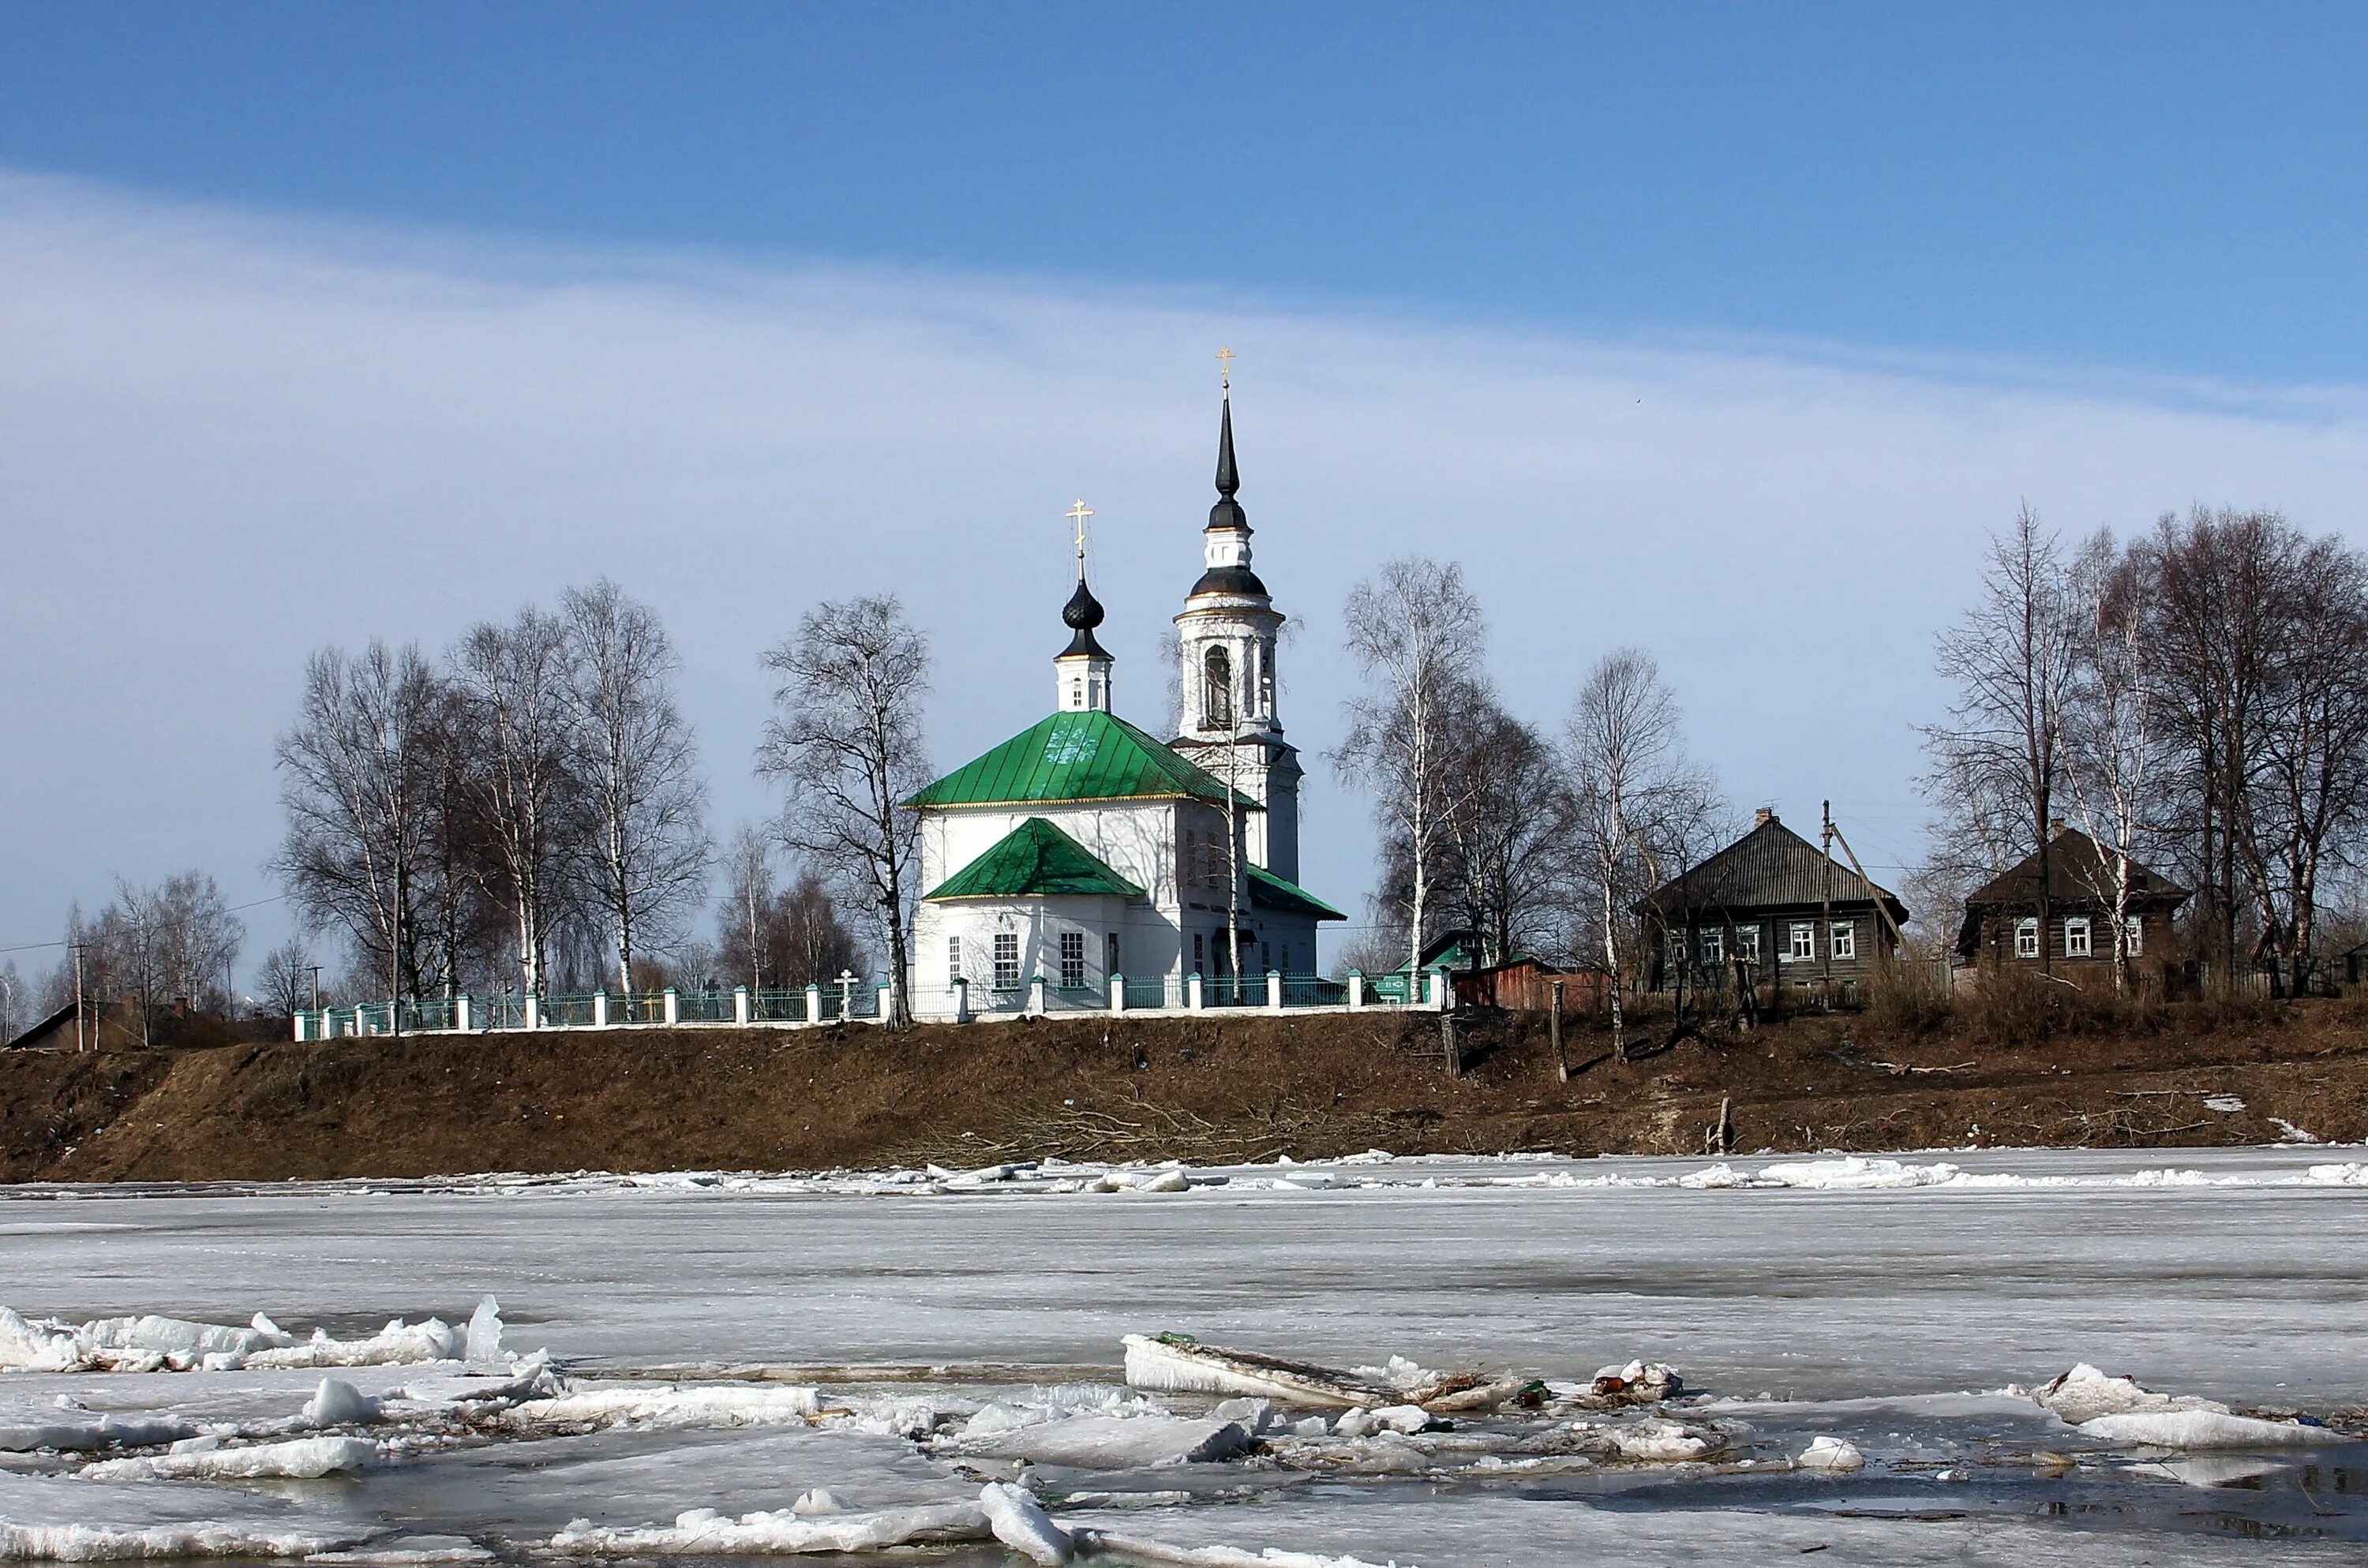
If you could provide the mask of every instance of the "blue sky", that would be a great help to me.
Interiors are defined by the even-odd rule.
[[[2368,176],[2368,11],[2352,6],[18,6],[7,13],[0,148],[8,165],[281,208],[586,239],[720,247],[1258,294],[1326,307],[1350,301],[1593,333],[1760,334],[2246,379],[2351,381],[2365,349],[2357,277]]]
[[[1067,583],[1066,506],[1089,497],[1121,712],[1156,722],[1159,634],[1197,571],[1215,419],[1212,351],[1235,347],[1245,488],[1262,573],[1302,632],[1286,652],[1283,720],[1312,759],[1338,739],[1349,683],[1338,613],[1354,577],[1401,550],[1462,559],[1490,612],[1494,672],[1514,709],[1551,730],[1588,662],[1623,642],[1656,653],[1736,811],[1769,802],[1805,824],[1827,797],[1869,868],[1894,881],[1922,847],[1915,725],[1940,711],[1930,639],[1964,602],[1984,535],[2027,500],[2066,534],[2134,529],[2194,502],[2268,506],[2357,539],[2368,463],[2361,290],[2364,13],[2350,8],[1645,8],[111,6],[17,5],[0,16],[0,722],[11,735],[106,735],[0,784],[0,945],[52,937],[70,904],[198,864],[240,902],[276,892],[260,869],[279,830],[269,756],[310,649],[381,637],[441,648],[468,626],[607,571],[674,627],[723,832],[772,808],[747,767],[768,697],[757,658],[814,598],[894,588],[939,641],[931,749],[949,767],[1042,717]],[[1371,878],[1365,811],[1318,762],[1310,771],[1306,881],[1352,909]],[[258,954],[286,924],[269,906],[251,915]]]

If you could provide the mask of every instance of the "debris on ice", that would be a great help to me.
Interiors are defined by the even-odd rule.
[[[2247,1108],[2246,1102],[2240,1097],[2231,1094],[2214,1094],[2204,1097],[2203,1103],[2205,1108],[2223,1114],[2235,1114],[2243,1112]]]
[[[1431,1371],[1396,1356],[1384,1366],[1341,1369],[1201,1344],[1185,1335],[1124,1335],[1126,1382],[1149,1391],[1265,1397],[1293,1404],[1344,1408],[1405,1403],[1433,1410],[1489,1408],[1520,1392],[1527,1384],[1521,1380],[1493,1379],[1481,1373]]]
[[[2082,1426],[2100,1417],[2132,1413],[2176,1412],[2198,1410],[2226,1415],[2229,1408],[2223,1403],[2187,1396],[2169,1396],[2146,1388],[2128,1376],[2109,1376],[2089,1363],[2081,1363],[2032,1392],[2033,1401],[2072,1426]]]
[[[981,1489],[980,1505],[996,1539],[1046,1568],[1056,1568],[1070,1562],[1074,1549],[1069,1533],[1054,1523],[1035,1496],[1024,1488],[1004,1483],[988,1483]]]
[[[108,1481],[256,1479],[260,1478],[314,1479],[333,1473],[362,1470],[380,1457],[376,1443],[354,1437],[311,1437],[280,1442],[97,1461],[79,1471],[81,1478]]]
[[[1656,1403],[1672,1398],[1682,1391],[1682,1381],[1675,1368],[1664,1363],[1633,1360],[1623,1365],[1601,1368],[1592,1381],[1591,1394],[1596,1398],[1635,1403]]]
[[[1835,1472],[1852,1472],[1863,1469],[1865,1462],[1862,1453],[1854,1444],[1828,1434],[1821,1434],[1813,1438],[1805,1449],[1793,1460],[1797,1469]]]

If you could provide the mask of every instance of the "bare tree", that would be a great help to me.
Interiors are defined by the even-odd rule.
[[[576,682],[577,759],[592,827],[589,881],[613,940],[620,990],[631,996],[635,941],[655,944],[702,895],[712,845],[705,824],[706,790],[697,771],[695,737],[674,696],[680,664],[656,615],[604,577],[588,589],[568,591],[564,607]]]
[[[1537,951],[1554,943],[1569,888],[1568,787],[1552,746],[1531,727],[1507,712],[1491,692],[1475,684],[1453,703],[1450,732],[1445,840],[1441,882],[1461,923],[1476,933],[1484,963],[1503,963],[1521,950]]]
[[[359,658],[327,648],[309,660],[300,717],[276,746],[287,831],[272,865],[306,919],[317,926],[340,926],[353,943],[358,959],[381,974],[392,996],[420,994],[430,977],[441,981],[450,956],[435,952],[434,846],[442,830],[440,777],[449,763],[449,693],[414,645],[396,650],[374,641]]]
[[[920,703],[928,687],[929,649],[894,596],[825,603],[803,618],[796,634],[766,655],[765,663],[780,679],[757,768],[785,787],[789,799],[780,824],[781,840],[868,906],[889,960],[889,1027],[902,1028],[911,1023],[906,936],[908,874],[917,846],[918,818],[904,804],[931,776],[922,742]]]
[[[459,776],[467,813],[487,852],[472,858],[474,877],[486,894],[507,906],[515,937],[517,965],[523,994],[540,997],[547,993],[546,962],[556,906],[564,896],[566,858],[581,840],[585,793],[575,765],[574,684],[566,631],[557,620],[528,608],[507,626],[482,622],[463,637],[448,656],[461,729],[469,740]]]
[[[1939,640],[1936,671],[1956,689],[1946,723],[1922,729],[1934,768],[1924,781],[1929,796],[1942,807],[1941,835],[1993,858],[1993,871],[2032,849],[2038,856],[2038,908],[2043,972],[2052,969],[2048,941],[2052,877],[2052,828],[2065,768],[2064,722],[2074,680],[2074,651],[2080,626],[2058,543],[2026,504],[2008,533],[1993,537],[1979,602]]]
[[[1478,603],[1464,585],[1460,565],[1405,555],[1383,563],[1375,579],[1357,585],[1344,608],[1348,652],[1368,686],[1364,694],[1345,704],[1349,736],[1330,756],[1336,767],[1371,790],[1385,835],[1401,838],[1407,859],[1408,973],[1413,985],[1431,913],[1432,890],[1452,807],[1450,733],[1456,698],[1471,689],[1485,647],[1485,623]]]
[[[2157,698],[2146,578],[2143,564],[2118,548],[2109,530],[2100,530],[2076,556],[2067,579],[2074,609],[2073,676],[2066,692],[2064,729],[2065,778],[2082,830],[2103,852],[2094,861],[2084,856],[2075,865],[2089,893],[2112,911],[2115,989],[2130,985],[2129,909],[2137,868],[2160,824],[2161,779],[2169,742]]]
[[[751,992],[763,991],[767,964],[766,920],[776,897],[770,843],[761,832],[745,826],[734,837],[724,861],[726,886],[719,915],[719,963],[728,971],[745,976]]]
[[[259,960],[256,986],[260,1000],[272,1013],[287,1018],[312,1006],[314,961],[302,937],[292,936]]]
[[[1689,848],[1700,835],[1702,819],[1715,807],[1715,790],[1683,749],[1679,705],[1649,653],[1620,648],[1599,658],[1577,694],[1565,732],[1571,820],[1599,920],[1615,1051],[1626,1052],[1623,981],[1632,965],[1629,911],[1668,877],[1672,848]]]

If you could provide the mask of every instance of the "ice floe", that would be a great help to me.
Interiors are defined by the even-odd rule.
[[[161,1480],[316,1479],[329,1474],[360,1471],[381,1457],[377,1444],[365,1439],[339,1437],[317,1437],[239,1447],[218,1447],[93,1462],[79,1472],[84,1479],[118,1481]]]
[[[1184,1335],[1165,1334],[1156,1335],[1129,1335],[1123,1337],[1126,1381],[1132,1387],[1167,1392],[1192,1392],[1261,1396],[1296,1404],[1342,1408],[1410,1403],[1433,1410],[1485,1408],[1516,1395],[1528,1385],[1526,1380],[1494,1378],[1481,1373],[1432,1371],[1395,1355],[1382,1367],[1334,1368],[1248,1351],[1202,1345]]]
[[[677,1516],[672,1524],[618,1528],[579,1520],[554,1535],[547,1544],[555,1551],[606,1556],[722,1556],[869,1551],[906,1545],[980,1540],[992,1538],[986,1512],[977,1502],[888,1508],[866,1513],[801,1515],[791,1509],[756,1511],[731,1517],[712,1509],[692,1509]]]
[[[1075,1549],[1069,1533],[1057,1525],[1032,1494],[1023,1488],[1006,1483],[987,1483],[981,1491],[980,1505],[996,1539],[1038,1563],[1054,1568],[1070,1561]]]

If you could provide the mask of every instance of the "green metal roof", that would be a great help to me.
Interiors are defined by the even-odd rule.
[[[1042,818],[1030,818],[944,883],[922,896],[928,900],[1056,894],[1143,896],[1143,890],[1125,880],[1056,826]]]
[[[1247,867],[1251,902],[1255,907],[1310,915],[1318,920],[1345,920],[1347,916],[1308,893],[1304,890],[1264,869],[1254,865]]]
[[[909,806],[931,807],[1190,796],[1223,805],[1228,798],[1224,783],[1145,733],[1108,713],[1091,710],[1060,711],[921,790],[905,803]],[[1257,804],[1236,792],[1235,800],[1254,810]]]

